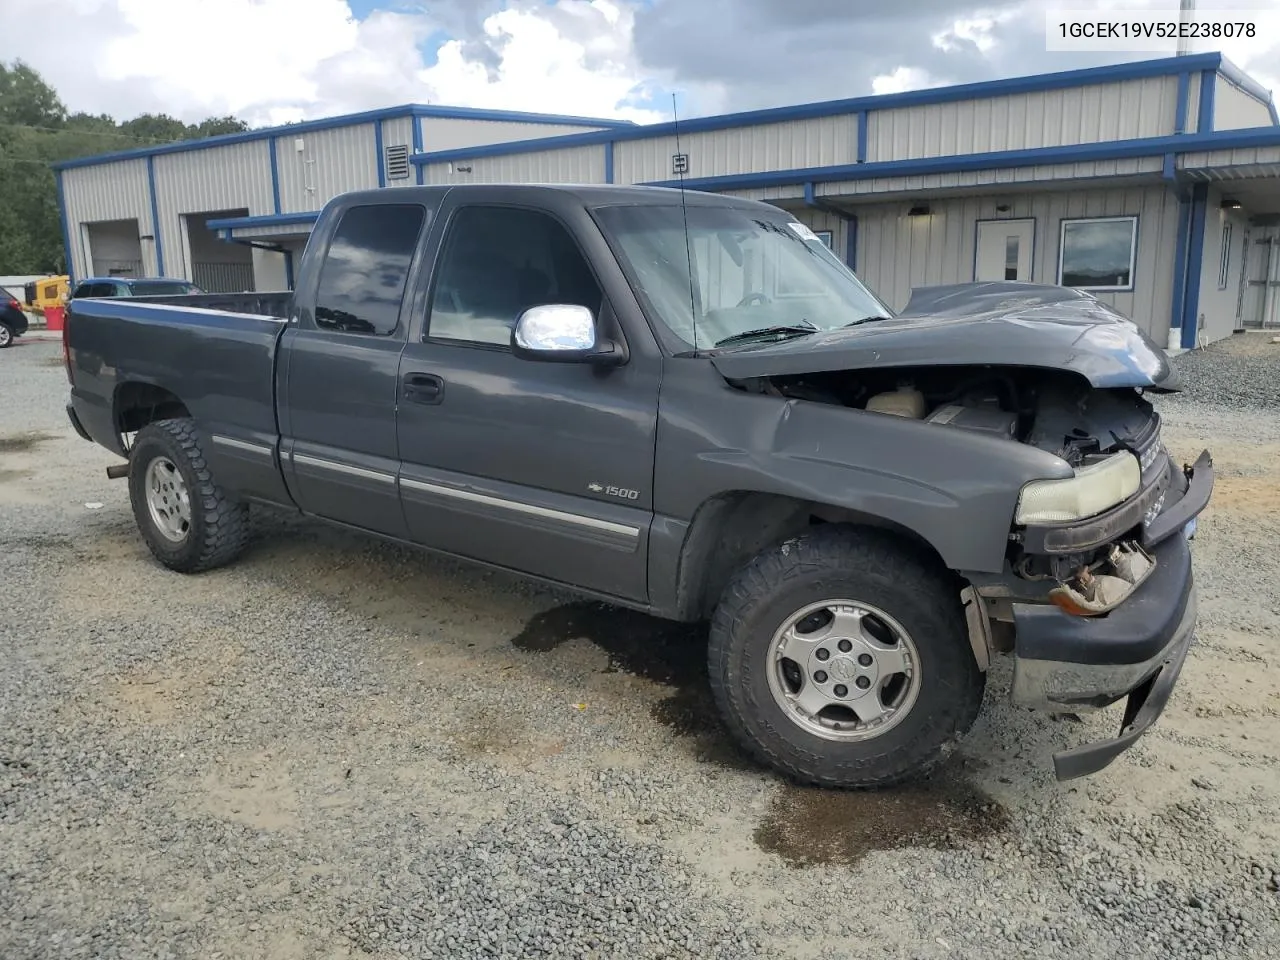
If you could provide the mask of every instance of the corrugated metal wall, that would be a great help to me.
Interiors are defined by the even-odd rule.
[[[426,117],[418,119],[422,129],[422,142],[424,151],[433,152],[467,147],[536,139],[585,132],[601,128],[594,126],[499,121],[468,119],[453,119]]]
[[[1148,137],[1172,134],[1176,117],[1177,81],[1175,77],[1156,77],[1063,90],[1055,90],[878,111],[869,114],[867,157],[868,162],[1022,149]]]
[[[689,160],[688,177],[700,177],[852,163],[856,161],[857,118],[853,114],[680,135],[680,151],[673,135],[618,142],[615,146],[615,180],[621,184],[669,180],[673,177],[673,156],[678,152],[687,153]]]
[[[282,213],[318,211],[331,198],[342,192],[377,187],[377,163],[374,124],[365,124],[303,133],[297,136],[282,136],[277,138],[277,161]],[[297,149],[299,140],[303,149]]]
[[[1215,187],[1210,187],[1207,197],[1198,317],[1203,313],[1204,319],[1200,335],[1201,340],[1207,343],[1230,335],[1235,328],[1238,309],[1241,305],[1240,272],[1245,264],[1244,243],[1248,228],[1248,218],[1238,213],[1221,209],[1222,192]],[[1219,288],[1220,270],[1222,264],[1223,228],[1226,223],[1231,223],[1230,251],[1225,288]]]
[[[424,183],[433,185],[471,183],[517,182],[532,183],[605,183],[605,146],[601,144],[555,150],[462,160],[451,163],[430,164],[424,167]]]
[[[410,117],[382,121],[384,155],[380,162],[385,163],[385,148],[400,145],[407,146],[410,157],[413,152],[412,132],[414,120]],[[414,172],[414,166],[410,164],[408,177],[394,180],[386,179],[386,186],[395,187],[416,185],[417,181]]]
[[[122,219],[137,219],[140,233],[154,235],[148,187],[146,159],[134,159],[62,171],[64,195],[69,223],[67,231],[71,246],[70,257],[74,275],[81,278],[90,274],[93,266],[86,262],[81,224]],[[143,242],[144,258],[149,258],[144,268],[150,273],[155,273],[154,246],[153,242]]]
[[[185,214],[240,209],[247,209],[250,215],[266,215],[273,212],[273,207],[268,144],[266,140],[239,143],[201,150],[159,155],[154,158],[156,200],[159,218],[159,233],[165,256],[165,276],[190,278],[190,265],[187,261],[181,216]]]
[[[1002,169],[988,169],[902,177],[886,177],[816,184],[815,193],[820,196],[859,196],[890,193],[931,191],[1005,184],[1021,184],[1102,177],[1121,177],[1161,173],[1162,161],[1158,157],[1031,166]]]
[[[1267,106],[1245,93],[1225,78],[1220,75],[1216,79],[1216,86],[1214,104],[1214,130],[1223,130],[1271,126],[1272,122],[1270,112]]]
[[[1056,284],[1062,219],[1067,218],[1138,215],[1138,242],[1133,292],[1099,294],[1099,298],[1135,321],[1158,341],[1164,344],[1170,320],[1178,215],[1177,200],[1162,186],[1109,190],[1090,189],[948,199],[929,199],[930,216],[907,217],[911,202],[859,206],[858,272],[862,279],[895,308],[903,308],[913,287],[973,281],[977,220],[1035,218],[1036,224],[1032,281]],[[996,204],[1009,204],[1009,211],[997,212]]]
[[[1271,147],[1252,147],[1224,150],[1194,152],[1183,155],[1179,161],[1179,168],[1190,170],[1198,168],[1240,165],[1280,165],[1280,147]],[[1259,175],[1280,176],[1280,171],[1258,171]]]

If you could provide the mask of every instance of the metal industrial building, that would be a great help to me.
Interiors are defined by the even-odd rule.
[[[1280,124],[1270,93],[1216,52],[974,84],[691,119],[675,124],[635,125],[592,119],[408,106],[62,163],[58,172],[69,268],[74,277],[117,270],[189,278],[209,289],[280,289],[292,283],[292,264],[325,200],[345,190],[423,184],[510,182],[642,183],[684,186],[757,198],[785,207],[822,235],[881,297],[900,308],[914,287],[979,279],[1013,279],[1062,284],[1091,290],[1173,348],[1211,341],[1241,328],[1280,320]]]

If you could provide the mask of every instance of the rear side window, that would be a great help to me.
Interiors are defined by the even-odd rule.
[[[426,217],[425,207],[414,204],[376,204],[350,208],[343,213],[325,256],[320,272],[314,320],[319,328],[384,336],[395,332],[409,270]]]

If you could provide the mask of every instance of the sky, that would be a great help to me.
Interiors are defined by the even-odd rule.
[[[1047,9],[1116,9],[1108,0],[659,0],[0,0],[0,61],[25,60],[55,86],[68,108],[126,119],[143,112],[166,113],[188,122],[232,113],[257,127],[412,102],[614,118],[645,122],[670,119],[673,94],[683,117],[1024,75],[1151,57],[1161,53],[1047,53],[1044,16]],[[1280,0],[1200,0],[1198,8],[1250,9],[1260,24],[1257,39],[1195,45],[1194,50],[1218,49],[1280,96]],[[1125,0],[1125,7],[1177,12],[1178,0]]]

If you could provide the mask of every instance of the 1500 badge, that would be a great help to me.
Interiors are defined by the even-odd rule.
[[[608,496],[614,497],[626,500],[637,500],[639,496],[639,491],[634,489],[629,489],[611,485],[603,485],[593,482],[588,484],[588,489],[594,493],[602,493]]]

